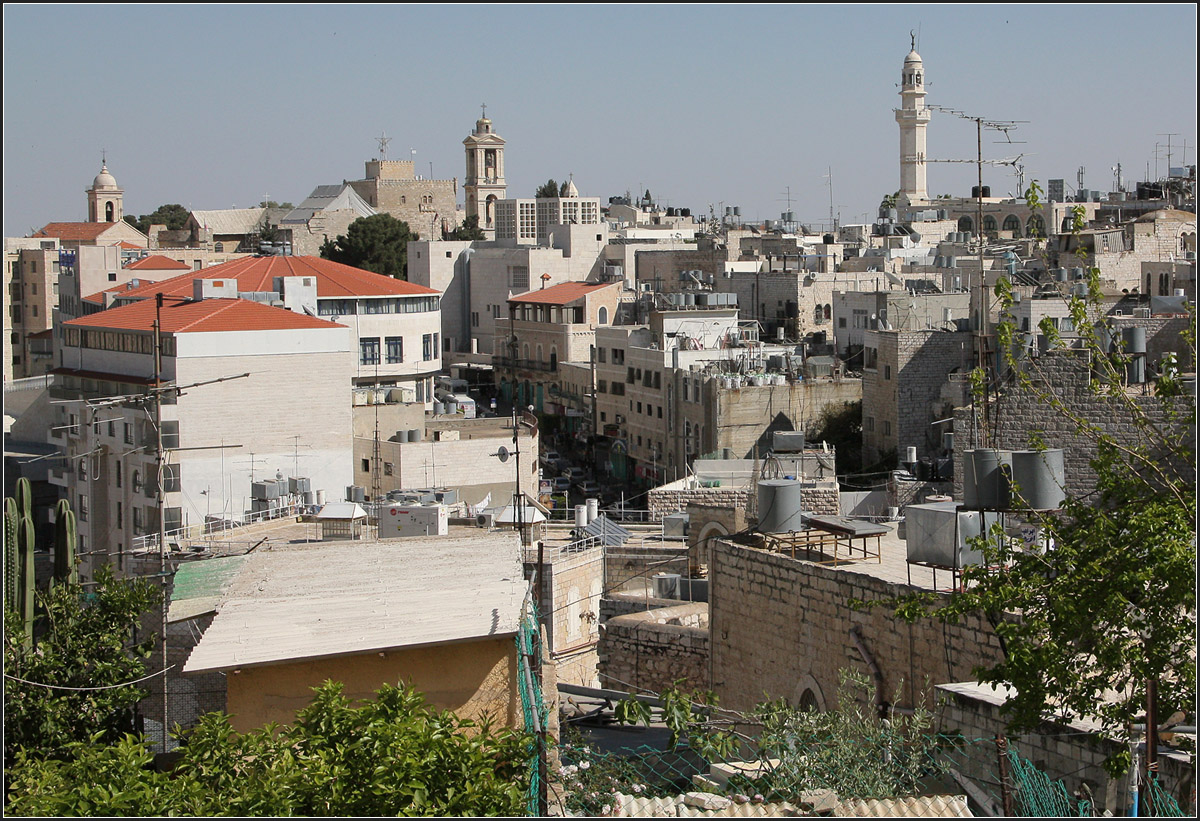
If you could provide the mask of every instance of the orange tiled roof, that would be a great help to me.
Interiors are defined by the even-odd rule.
[[[209,299],[198,301],[169,296],[165,299],[161,315],[161,328],[164,333],[315,329],[345,327],[325,320],[247,300],[237,299]],[[145,299],[135,303],[113,308],[65,322],[66,327],[152,331],[156,315],[154,299]]]
[[[124,267],[128,270],[146,269],[159,270],[167,270],[171,269],[180,270],[191,270],[190,266],[182,262],[167,257],[162,255],[150,255],[132,262]]]
[[[560,305],[565,305],[575,301],[589,294],[605,288],[616,287],[615,283],[592,284],[579,282],[566,282],[550,287],[521,294],[510,298],[509,302]]]
[[[108,230],[116,226],[116,223],[95,223],[87,222],[81,223],[62,222],[48,224],[32,235],[36,237],[55,237],[61,240],[94,240]]]
[[[198,278],[211,279],[237,279],[239,291],[273,291],[273,278],[284,276],[314,277],[319,298],[438,295],[436,290],[316,257],[304,256],[270,256],[266,257],[249,257],[206,268],[123,292],[124,297],[147,298],[159,292],[169,295],[193,297],[193,280]]]
[[[137,245],[132,244],[123,240],[115,244],[116,247],[127,250],[142,250],[142,247]]]

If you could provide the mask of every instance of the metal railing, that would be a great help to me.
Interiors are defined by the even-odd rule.
[[[223,538],[246,527],[268,521],[292,517],[302,514],[309,508],[304,504],[294,503],[267,511],[245,512],[239,517],[227,519],[212,517],[202,524],[186,526],[169,530],[164,533],[168,543],[202,539],[216,536]],[[133,552],[157,551],[159,546],[159,534],[156,532],[133,538],[132,547]]]

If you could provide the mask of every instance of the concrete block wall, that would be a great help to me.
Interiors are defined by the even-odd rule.
[[[607,688],[648,690],[657,693],[681,680],[683,689],[706,688],[708,675],[709,641],[707,605],[701,603],[691,603],[614,617],[606,622],[602,631],[599,648],[599,678],[602,686]]]
[[[997,663],[1001,658],[999,640],[984,620],[973,618],[946,627],[929,619],[910,625],[893,617],[886,605],[863,610],[851,607],[851,600],[879,603],[904,593],[910,588],[851,571],[816,565],[719,539],[714,545],[709,569],[713,675],[710,685],[725,706],[743,711],[768,698],[785,698],[796,705],[807,688],[825,709],[836,703],[839,669],[852,668],[869,675],[869,670],[849,630],[857,625],[864,643],[884,673],[884,698],[903,707],[919,702],[932,706],[932,693],[925,692],[925,684],[967,679],[975,667]]]

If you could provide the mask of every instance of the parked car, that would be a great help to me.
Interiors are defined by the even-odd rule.
[[[553,483],[553,490],[556,492],[565,492],[569,491],[571,484],[570,479],[564,476],[559,476],[554,478]]]
[[[587,479],[587,473],[583,468],[574,466],[569,466],[562,471],[562,475],[568,478],[571,484],[577,484]]]
[[[539,461],[543,467],[552,470],[558,470],[561,458],[556,451],[547,451],[539,456]]]
[[[577,485],[580,492],[585,498],[599,498],[601,491],[600,485],[595,480],[585,480]]]

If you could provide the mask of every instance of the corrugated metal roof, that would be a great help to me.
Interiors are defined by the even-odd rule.
[[[377,211],[373,208],[347,184],[317,186],[307,199],[285,216],[279,223],[284,224],[307,223],[315,213],[328,210],[351,210],[363,217],[375,215]]]
[[[664,798],[648,798],[620,793],[617,797],[614,817],[695,817],[718,818],[758,818],[812,816],[820,814],[806,810],[803,806],[788,802],[746,803],[733,802],[722,809],[707,810],[685,805],[683,795]],[[831,813],[819,813],[833,817],[962,818],[973,817],[964,795],[944,795],[862,800],[848,799],[839,800]]]
[[[330,545],[296,545],[251,554],[218,608],[218,614],[185,665],[184,672],[209,671],[506,635],[516,632],[527,585],[523,577],[518,537],[513,533],[482,533],[469,537],[416,538]]]
[[[221,599],[224,591],[236,576],[247,556],[231,556],[182,563],[175,574],[168,616],[168,622],[183,621],[214,610]]]
[[[191,216],[200,227],[210,229],[214,235],[242,235],[255,233],[267,209],[260,207],[259,208],[192,211]]]

